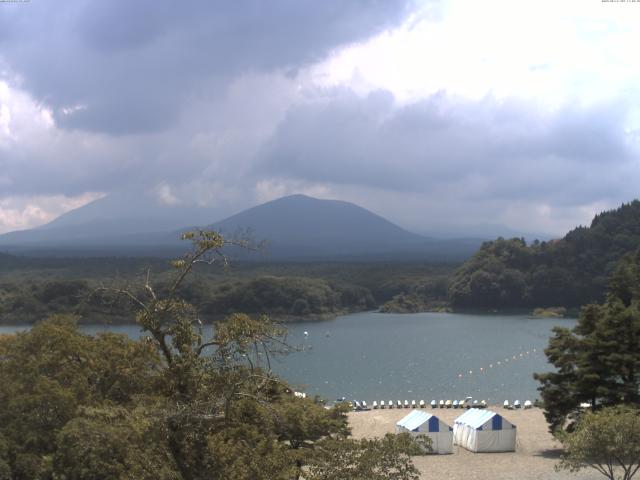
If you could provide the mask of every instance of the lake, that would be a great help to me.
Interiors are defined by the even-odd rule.
[[[374,400],[462,399],[467,395],[493,403],[537,398],[537,384],[531,374],[551,369],[543,352],[554,325],[570,327],[576,323],[574,319],[531,319],[524,315],[483,315],[436,313],[406,314],[385,314],[367,312],[338,317],[332,321],[288,323],[288,342],[300,350],[274,361],[273,368],[282,376],[311,395],[318,394],[331,401],[338,397],[366,400],[369,404]],[[135,338],[141,334],[136,325],[115,326],[90,325],[81,327],[89,333],[106,330],[123,333]],[[16,331],[20,327],[0,327],[0,332]]]

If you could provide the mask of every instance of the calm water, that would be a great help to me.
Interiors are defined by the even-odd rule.
[[[318,394],[330,400],[340,396],[371,401],[406,399],[460,399],[468,395],[493,402],[533,399],[537,397],[537,384],[532,377],[532,373],[550,370],[543,352],[547,344],[551,329],[555,325],[571,327],[576,321],[561,319],[530,319],[525,316],[503,316],[428,313],[405,315],[383,314],[368,312],[340,317],[333,321],[296,323],[288,324],[288,342],[301,350],[274,361],[274,369],[285,378],[310,394]],[[140,335],[138,326],[113,326],[91,325],[82,328],[89,333],[106,330],[125,333],[134,338]],[[1,327],[0,332],[16,331],[19,327]]]

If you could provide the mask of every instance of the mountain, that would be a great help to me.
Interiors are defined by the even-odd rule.
[[[479,251],[456,271],[449,289],[449,295],[454,306],[469,308],[495,308],[550,307],[555,306],[576,307],[603,299],[609,277],[615,269],[623,256],[636,252],[640,247],[640,200],[635,200],[616,209],[597,214],[588,227],[582,226],[574,229],[561,239],[547,242],[534,242],[529,245],[518,238],[507,240],[502,238],[483,244]]]
[[[266,240],[271,251],[277,251],[279,256],[285,254],[297,255],[307,249],[309,254],[322,255],[326,253],[343,254],[387,252],[400,247],[411,247],[425,243],[426,238],[407,231],[385,219],[363,208],[348,202],[333,200],[321,200],[302,195],[291,195],[249,209],[208,227],[231,237],[239,231],[250,229],[252,237],[256,240]]]
[[[267,247],[263,256],[231,249],[230,254],[258,260],[352,260],[423,259],[443,261],[460,261],[472,254],[482,241],[475,239],[437,240],[412,233],[361,207],[344,201],[316,199],[302,195],[291,195],[253,207],[213,224],[210,220],[216,212],[205,209],[199,210],[171,207],[160,215],[156,207],[145,203],[132,205],[130,199],[99,200],[68,214],[41,228],[0,236],[0,246],[9,252],[73,255],[142,255],[173,256],[184,252],[186,245],[178,240],[181,232],[205,225],[207,229],[218,230],[230,238],[248,231],[254,241],[266,241]],[[146,211],[154,214],[145,217]]]
[[[334,200],[321,200],[302,195],[291,195],[249,209],[209,226],[212,230],[218,230],[230,238],[249,229],[251,237],[257,241],[265,240],[267,244],[267,256],[274,259],[340,259],[344,258],[369,260],[382,259],[410,259],[419,258],[432,260],[457,261],[468,257],[481,242],[473,239],[449,240],[436,240],[407,231],[380,216],[349,202]]]
[[[17,231],[0,235],[0,248],[12,251],[46,251],[75,248],[86,249],[103,248],[110,245],[135,245],[140,242],[135,237],[141,235],[171,231],[187,225],[203,225],[224,217],[229,213],[219,208],[177,205],[166,205],[151,195],[129,192],[125,192],[101,198],[64,214],[47,224],[30,230]]]

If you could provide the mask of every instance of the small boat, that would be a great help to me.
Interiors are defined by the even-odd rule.
[[[353,400],[354,410],[358,411],[363,409],[362,405],[357,400]]]
[[[530,400],[526,400],[524,403],[524,409],[531,409],[532,407],[533,406],[531,401]]]
[[[466,401],[462,400],[459,400],[458,403],[458,407],[461,409],[465,408],[464,407],[464,402]]]
[[[430,403],[430,405],[432,408],[436,408],[437,406],[437,404],[436,400],[432,400]]]
[[[480,408],[487,408],[487,402],[484,400],[483,399],[480,403]]]
[[[411,408],[414,408],[415,410],[416,406],[416,402],[417,401],[413,400],[411,402]]]
[[[409,408],[410,404],[409,403],[405,398],[404,403],[404,408]]]
[[[345,402],[346,400],[346,398],[344,397],[338,397],[336,400],[336,402]]]
[[[373,409],[378,409],[378,405],[377,401],[374,400],[372,406]]]
[[[451,408],[452,406],[452,401],[450,400],[446,400],[445,403],[445,407],[447,408]]]
[[[455,409],[457,409],[459,405],[459,401],[457,400],[453,400],[452,407]]]
[[[503,408],[508,409],[510,406],[510,404],[508,400],[505,400],[503,403]]]
[[[425,408],[425,402],[424,400],[420,400],[419,405],[420,408]]]
[[[380,409],[385,409],[385,401],[381,401],[380,404]]]
[[[396,403],[397,408],[402,408],[402,404],[401,400],[397,400],[397,405]]]
[[[445,401],[441,399],[439,402],[439,408],[444,408],[445,406]]]
[[[473,408],[478,408],[480,404],[479,404],[478,400],[473,400],[472,405]]]
[[[394,404],[392,400],[389,400],[388,405],[389,405],[389,409],[392,409],[394,406]]]
[[[369,409],[368,408],[367,402],[363,400],[361,403],[363,409],[365,410]]]
[[[516,410],[517,409],[521,408],[521,405],[519,400],[515,400],[513,404],[513,406]]]

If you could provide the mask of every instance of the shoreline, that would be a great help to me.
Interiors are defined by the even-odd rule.
[[[500,453],[473,453],[455,445],[452,454],[414,457],[414,464],[421,473],[421,479],[464,480],[516,480],[595,480],[602,477],[597,472],[586,470],[576,473],[572,473],[564,471],[556,472],[553,467],[558,463],[561,450],[559,442],[550,434],[541,409],[534,407],[530,409],[506,410],[500,405],[489,405],[487,409],[497,412],[517,427],[516,451]],[[402,409],[358,411],[348,413],[349,424],[354,438],[365,438],[380,437],[395,432],[395,423],[413,410]],[[467,410],[453,409],[433,409],[428,407],[420,410],[433,414],[452,427],[456,418]]]

